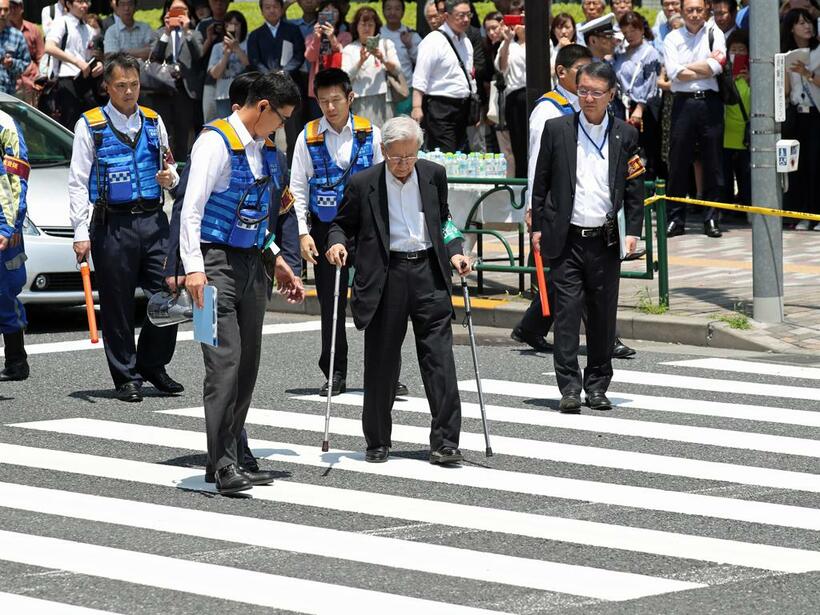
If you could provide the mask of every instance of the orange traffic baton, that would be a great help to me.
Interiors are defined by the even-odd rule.
[[[540,251],[533,250],[538,286],[542,311],[542,315],[546,317],[550,316],[550,311],[547,294],[546,280],[543,268],[543,260]]]
[[[91,285],[90,272],[90,268],[87,261],[83,261],[80,265],[80,270],[84,292],[90,338],[92,343],[98,343],[99,339],[96,321],[96,317]]]

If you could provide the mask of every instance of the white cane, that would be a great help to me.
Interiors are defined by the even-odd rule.
[[[338,313],[338,306],[340,290],[341,266],[337,265],[335,276],[334,301],[331,337],[330,359],[328,377],[327,400],[325,417],[324,438],[322,444],[322,452],[329,452],[329,427],[331,412],[331,401],[333,389],[333,381],[335,354]]]
[[[466,278],[461,275],[461,283],[464,297],[465,319],[469,334],[473,364],[474,365],[478,396],[484,436],[486,447],[485,453],[486,457],[491,457],[493,454],[490,444],[483,394],[476,349],[476,345],[473,326],[469,291]]]

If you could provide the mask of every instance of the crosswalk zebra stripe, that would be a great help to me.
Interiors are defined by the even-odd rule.
[[[609,391],[607,395],[616,408],[635,408],[670,413],[727,418],[811,427],[820,427],[820,412],[773,407],[748,405],[672,397],[651,396]],[[492,379],[482,379],[483,393],[494,394],[523,398],[533,398],[547,400],[560,400],[561,396],[558,386]],[[525,419],[542,414],[543,410],[512,408],[512,411],[505,409],[505,416],[521,417],[513,422],[527,422]],[[475,380],[459,381],[459,389],[475,393],[477,389]]]
[[[35,598],[29,596],[0,592],[0,612],[13,615],[116,615],[109,611],[105,611]]]
[[[820,570],[820,552],[634,527],[416,498],[332,487],[283,480],[276,482],[275,488],[252,490],[252,498],[339,511],[476,530],[657,555],[690,559],[791,573]],[[162,486],[209,492],[215,492],[213,485],[205,483],[202,470],[85,454],[0,443],[0,463]]]
[[[685,360],[664,362],[663,365],[740,373],[752,375],[762,375],[813,380],[820,380],[820,368],[804,367],[799,366],[768,363],[722,358],[700,358]]]
[[[742,484],[799,490],[820,493],[820,475],[768,468],[644,453],[597,447],[564,444],[557,442],[506,437],[495,434],[491,437],[494,453],[528,458],[613,468]],[[249,412],[245,424],[268,426],[317,432],[323,432],[323,416],[252,408]],[[394,424],[392,428],[392,441],[426,445],[429,441],[429,428]],[[361,421],[336,417],[330,422],[331,434],[361,437]],[[459,445],[464,450],[485,451],[483,434],[461,431]],[[203,407],[172,410],[162,410],[157,413],[194,418],[203,418]],[[428,412],[426,400],[420,400],[424,407],[423,412]]]
[[[531,559],[345,531],[97,496],[4,483],[0,483],[0,506],[17,509],[224,541],[434,574],[575,595],[602,600],[619,601],[701,587],[705,585],[598,568]]]
[[[363,611],[374,609],[386,612],[391,609],[406,613],[432,612],[471,615],[487,615],[498,612],[361,589],[181,559],[48,537],[44,537],[0,530],[0,560],[66,571],[215,598],[303,613],[336,615],[341,614],[360,615]]]
[[[260,457],[281,463],[289,463],[415,480],[575,500],[773,525],[801,529],[820,530],[820,516],[818,509],[633,486],[467,466],[454,471],[447,471],[416,460],[396,457],[386,464],[370,464],[365,462],[363,453],[345,450],[322,453],[319,448],[294,444],[253,439],[249,443]],[[91,419],[76,418],[20,423],[11,426],[42,431],[194,450],[204,450],[205,435],[199,432]]]
[[[489,405],[486,409],[490,420],[542,426],[565,429],[676,441],[680,442],[811,457],[820,459],[820,441],[786,436],[647,421],[586,414],[567,416],[551,410],[526,410],[509,407]],[[405,398],[406,401],[396,402],[394,409],[429,414],[429,406],[425,398]],[[480,412],[477,404],[463,404],[462,415],[469,418],[480,418]],[[359,406],[363,403],[363,396],[347,395],[340,401]],[[308,398],[314,401],[319,400],[317,396]],[[170,410],[161,412],[175,413]],[[309,416],[293,413],[297,416]]]

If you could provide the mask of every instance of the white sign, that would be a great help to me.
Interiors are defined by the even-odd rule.
[[[784,122],[786,118],[785,71],[785,54],[779,53],[774,55],[774,118],[776,122]]]
[[[776,169],[778,173],[787,173],[796,171],[798,167],[799,161],[800,145],[799,141],[791,139],[782,139],[777,141],[776,146]]]

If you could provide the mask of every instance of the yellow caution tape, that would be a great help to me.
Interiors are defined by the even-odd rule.
[[[732,204],[679,197],[673,197],[662,195],[655,195],[646,199],[644,205],[648,206],[660,200],[691,204],[735,211],[788,218],[792,218],[816,221],[820,222],[820,215],[753,206]]]

